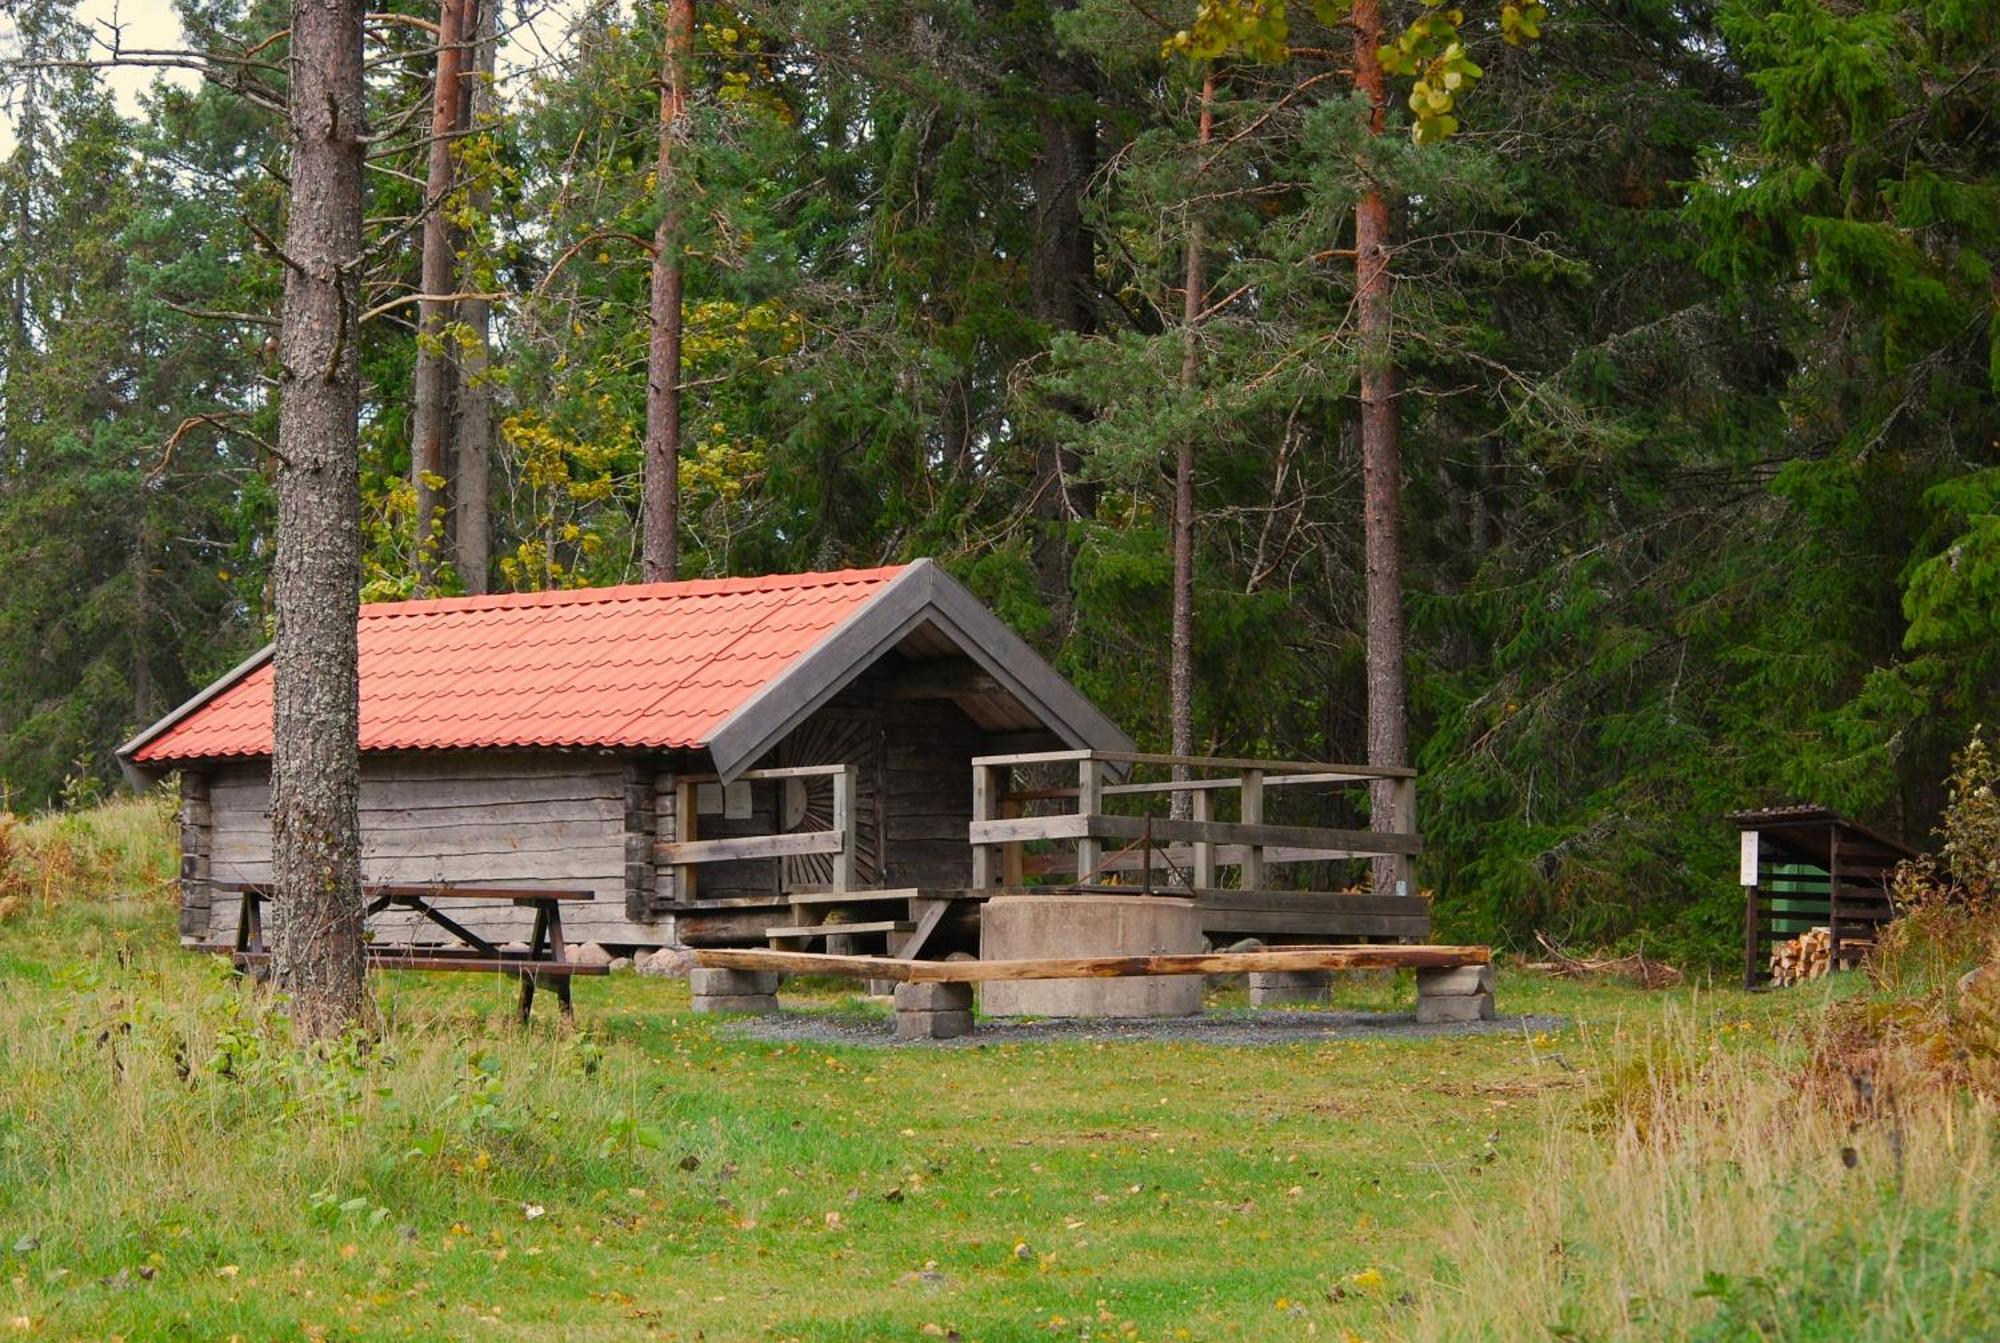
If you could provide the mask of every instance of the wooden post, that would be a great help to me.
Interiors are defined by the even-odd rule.
[[[1216,845],[1205,841],[1196,841],[1193,845],[1193,861],[1191,885],[1194,890],[1207,890],[1217,887],[1216,856]],[[1212,822],[1215,818],[1214,789],[1201,788],[1194,791],[1192,797],[1192,819],[1198,822]]]
[[[1744,886],[1745,896],[1744,925],[1744,971],[1743,986],[1746,990],[1755,989],[1759,983],[1758,948],[1758,936],[1761,928],[1758,913],[1759,886],[1754,885]]]
[[[975,823],[999,819],[997,788],[997,770],[985,765],[974,764],[973,771],[972,819]],[[996,884],[994,866],[995,846],[976,842],[973,846],[972,885],[974,889],[992,889]]]
[[[1078,814],[1085,817],[1094,817],[1102,813],[1102,776],[1101,767],[1094,754],[1079,761],[1079,781]],[[1102,841],[1085,836],[1077,841],[1076,861],[1078,883],[1088,882],[1095,876],[1102,859]]]
[[[683,774],[675,780],[675,805],[676,841],[685,843],[698,839],[699,823],[698,784]],[[695,864],[681,863],[676,865],[677,898],[681,903],[692,903],[698,896]]]
[[[1025,886],[1024,846],[1020,841],[1011,841],[1002,846],[1002,884],[1008,888],[1017,889]],[[1022,816],[1024,808],[1021,800],[1011,795],[1012,783],[1012,770],[1004,767],[995,767],[995,792],[1001,798],[1000,812],[1002,819],[1016,819]]]
[[[180,884],[179,934],[184,939],[203,941],[209,939],[212,902],[212,817],[209,780],[206,774],[194,769],[183,769],[180,780],[181,806],[179,817],[182,853]]]
[[[624,882],[627,919],[634,922],[652,922],[656,870],[653,851],[657,842],[655,765],[651,759],[642,757],[630,760],[625,764],[623,784]]]
[[[1841,969],[1840,900],[1840,837],[1838,825],[1829,824],[1828,875],[1828,926],[1829,932],[1828,965],[1829,972]]]
[[[1264,824],[1264,771],[1247,768],[1241,772],[1240,820],[1245,826]],[[1255,891],[1263,888],[1266,881],[1263,846],[1259,844],[1246,845],[1244,858],[1240,872],[1240,888],[1245,891]]]
[[[1417,832],[1416,813],[1416,782],[1414,778],[1402,778],[1394,781],[1392,789],[1394,810],[1393,829],[1396,833],[1414,836]],[[1392,864],[1395,889],[1392,893],[1400,898],[1417,894],[1414,876],[1414,858],[1408,854],[1394,855]]]
[[[858,843],[858,830],[855,804],[859,771],[851,763],[833,776],[832,828],[841,836],[841,849],[833,858],[831,884],[835,891],[847,891],[855,887]]]

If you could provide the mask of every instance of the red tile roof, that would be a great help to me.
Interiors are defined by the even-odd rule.
[[[360,614],[361,747],[365,750],[571,746],[699,748],[732,713],[869,603],[905,569],[901,567],[374,604]],[[266,659],[131,753],[141,763],[270,754],[272,733],[272,666]]]

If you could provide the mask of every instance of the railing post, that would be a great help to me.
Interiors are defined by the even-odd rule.
[[[976,823],[998,819],[997,772],[993,767],[977,763],[972,766],[972,821]],[[974,889],[991,889],[996,885],[994,866],[995,846],[984,843],[974,843],[972,847],[972,885]]]
[[[1004,888],[1019,889],[1026,885],[1023,843],[1017,840],[1008,842],[1001,847],[1001,883]],[[1023,814],[1023,803],[1012,795],[1013,773],[1010,767],[994,767],[993,789],[999,800],[999,813],[1002,819],[1019,819]]]
[[[1247,826],[1264,824],[1264,792],[1265,776],[1262,770],[1246,769],[1241,772],[1240,821]],[[1240,873],[1240,888],[1246,892],[1262,889],[1266,881],[1263,845],[1253,843],[1246,846]]]
[[[1396,833],[1413,837],[1417,835],[1416,792],[1416,781],[1414,777],[1396,779],[1393,784],[1394,810],[1393,829]],[[1414,857],[1405,853],[1392,856],[1392,865],[1396,887],[1394,894],[1400,897],[1415,896],[1417,891],[1414,875]]]
[[[1078,814],[1084,817],[1094,817],[1102,813],[1102,779],[1101,766],[1092,754],[1079,762],[1079,781]],[[1077,879],[1080,884],[1087,882],[1095,875],[1102,860],[1102,842],[1094,837],[1078,838],[1076,854]]]
[[[677,775],[675,785],[675,836],[677,842],[684,843],[698,839],[698,784],[683,775]],[[676,901],[683,903],[692,902],[697,896],[696,864],[683,862],[675,865],[676,879]]]
[[[856,883],[858,832],[855,804],[858,776],[857,768],[850,763],[833,776],[833,791],[831,828],[841,836],[841,849],[833,858],[831,884],[835,891],[845,891],[853,888]]]
[[[1193,859],[1191,887],[1196,890],[1214,889],[1217,885],[1216,845],[1211,842],[1196,840],[1193,845]],[[1200,788],[1193,791],[1191,815],[1195,822],[1212,822],[1215,818],[1214,789]]]

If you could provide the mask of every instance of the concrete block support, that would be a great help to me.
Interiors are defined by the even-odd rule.
[[[900,1041],[953,1039],[970,1034],[973,1029],[973,1015],[970,1010],[952,1011],[900,1010],[895,1013],[895,1039]]]
[[[737,1013],[763,1015],[775,1014],[779,1010],[776,995],[779,978],[775,973],[703,968],[690,970],[689,978],[693,1010],[698,1013]]]
[[[970,1034],[973,1028],[973,997],[971,985],[962,983],[900,983],[894,988],[895,1014],[895,1038],[899,1041],[930,1039],[951,1039]]]
[[[1418,994],[1417,1017],[1419,1024],[1458,1024],[1493,1019],[1495,1015],[1491,966],[1473,966],[1454,969],[1417,971]]]
[[[1329,1000],[1332,972],[1318,971],[1297,972],[1253,972],[1247,976],[1249,1001],[1252,1006],[1275,1006],[1291,1004],[1324,1004]]]
[[[973,995],[971,985],[966,983],[898,983],[893,990],[897,1011],[972,1011]]]
[[[1203,944],[1199,914],[1192,900],[1167,897],[1039,894],[992,897],[980,911],[981,961],[1057,957],[1112,956],[1199,952]],[[1189,1016],[1201,1012],[1204,981],[1200,975],[986,982],[980,987],[981,1007],[990,1016],[1138,1018]]]

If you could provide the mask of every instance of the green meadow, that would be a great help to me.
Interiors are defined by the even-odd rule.
[[[762,1040],[741,1022],[691,1015],[683,983],[624,975],[579,982],[574,1030],[551,1013],[516,1029],[509,986],[458,976],[389,975],[378,983],[379,1030],[331,1051],[295,1047],[278,1003],[173,943],[171,831],[157,807],[130,804],[7,828],[0,953],[0,1337],[102,1339],[1655,1339],[1979,1339],[2000,1330],[2000,1247],[1993,1119],[1970,1096],[1949,1090],[1862,1112],[1803,1081],[1829,1002],[1866,991],[1856,975],[1760,996],[1706,986],[1654,992],[1501,968],[1500,1011],[1560,1016],[1561,1029],[1244,1045],[1090,1040],[892,1047]],[[880,1018],[881,1008],[833,984],[787,992],[788,1011]],[[1343,984],[1338,1007],[1407,1011],[1414,989],[1383,976]],[[1220,992],[1213,1011],[1245,1012],[1239,993]]]

